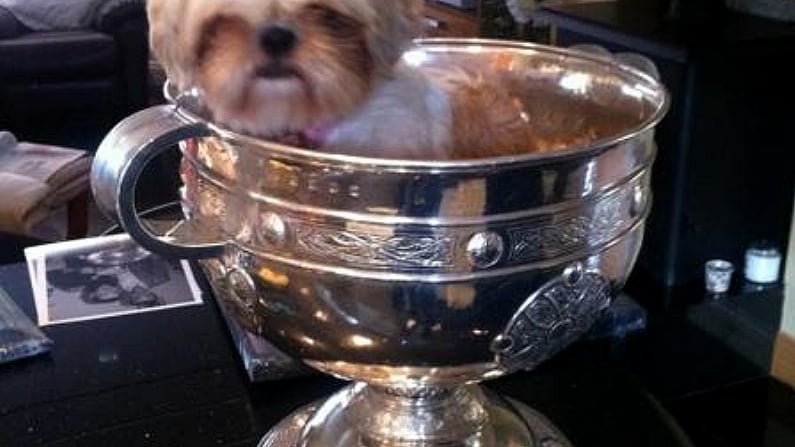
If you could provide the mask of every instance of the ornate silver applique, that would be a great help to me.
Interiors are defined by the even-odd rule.
[[[471,237],[466,245],[466,255],[471,265],[480,268],[488,268],[498,263],[503,256],[505,244],[501,236],[495,232],[487,231],[485,232],[478,232]]]
[[[576,340],[590,328],[602,310],[609,305],[611,290],[609,282],[598,273],[584,271],[582,264],[578,263],[570,267],[559,277],[548,283],[528,298],[515,314],[501,334],[496,337],[492,344],[492,350],[496,355],[496,362],[507,371],[522,369],[529,370],[562,350]]]

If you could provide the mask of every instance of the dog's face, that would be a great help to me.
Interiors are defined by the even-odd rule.
[[[389,71],[419,27],[422,0],[148,0],[151,46],[156,57],[164,67],[169,78],[179,89],[200,88],[215,119],[240,131],[266,137],[277,137],[286,132],[303,130],[335,121],[348,114],[366,100],[376,78]]]

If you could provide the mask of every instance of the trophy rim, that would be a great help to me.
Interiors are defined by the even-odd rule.
[[[309,160],[313,162],[351,166],[360,169],[405,172],[456,172],[483,171],[486,166],[493,168],[504,168],[550,162],[573,157],[580,157],[600,152],[627,141],[654,128],[666,115],[670,107],[670,93],[659,80],[641,70],[607,56],[577,50],[530,42],[477,38],[423,38],[414,40],[415,45],[406,52],[421,50],[450,50],[469,51],[476,48],[506,49],[519,52],[548,54],[575,58],[608,67],[630,76],[652,87],[652,94],[644,94],[644,99],[656,108],[637,125],[610,136],[597,139],[585,145],[573,145],[568,148],[549,152],[449,160],[413,159],[365,156],[321,151],[266,140],[231,130],[204,117],[183,102],[187,98],[195,98],[199,93],[198,89],[178,91],[168,78],[162,87],[165,99],[175,106],[175,113],[189,121],[204,124],[218,137],[243,143],[251,147],[293,158]]]

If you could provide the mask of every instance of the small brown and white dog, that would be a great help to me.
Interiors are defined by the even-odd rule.
[[[417,158],[473,158],[520,151],[528,141],[528,125],[520,103],[507,91],[486,81],[484,76],[457,70],[432,76],[400,60],[420,31],[423,0],[148,0],[152,51],[178,89],[200,88],[214,120],[234,130],[259,137],[302,144],[321,149],[374,156]]]

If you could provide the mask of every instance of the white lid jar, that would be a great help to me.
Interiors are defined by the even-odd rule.
[[[777,248],[771,245],[762,243],[752,244],[746,251],[744,275],[746,280],[757,283],[773,283],[779,281],[779,273],[781,265],[781,254]]]

